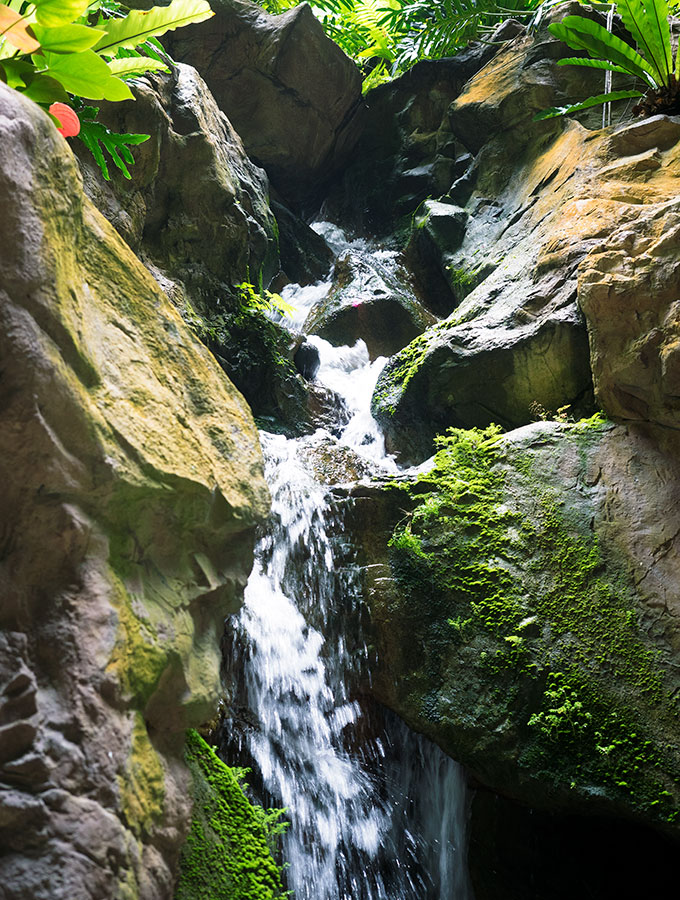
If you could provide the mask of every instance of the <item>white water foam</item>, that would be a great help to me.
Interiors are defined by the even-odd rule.
[[[261,435],[273,505],[269,529],[260,542],[237,628],[234,673],[241,681],[237,696],[248,724],[232,726],[231,743],[240,745],[254,763],[269,803],[287,807],[290,827],[282,840],[288,886],[298,900],[470,900],[465,864],[465,783],[459,766],[386,712],[377,733],[350,692],[352,679],[367,663],[369,654],[361,635],[356,633],[356,613],[361,604],[356,569],[346,563],[337,535],[341,530],[330,494],[310,474],[304,451],[311,438],[290,439],[265,433]],[[383,435],[370,413],[370,399],[385,358],[371,362],[363,340],[351,347],[334,347],[318,337],[308,338],[320,352],[319,381],[342,398],[350,418],[337,440],[386,472],[398,472],[395,461],[385,454]],[[286,288],[286,300],[298,308],[293,323],[299,325],[330,286],[317,284],[311,288]],[[337,249],[349,246],[335,226],[326,229]]]

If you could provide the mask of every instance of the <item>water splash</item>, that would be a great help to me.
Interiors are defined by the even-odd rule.
[[[297,900],[469,900],[465,862],[465,789],[460,768],[434,746],[409,731],[396,717],[382,710],[369,716],[355,689],[371,660],[361,632],[362,603],[357,568],[350,563],[338,513],[327,490],[310,475],[307,452],[320,435],[294,439],[262,433],[267,478],[274,501],[269,526],[256,549],[256,561],[236,629],[230,677],[236,685],[225,743],[230,757],[235,749],[253,764],[266,804],[287,807],[291,825],[284,837],[283,855],[289,865],[286,878]],[[384,472],[397,472],[395,461],[386,455],[382,435],[370,412],[370,397],[385,359],[370,362],[365,344],[336,348],[316,336],[311,338],[322,358],[317,380],[341,396],[350,418],[337,441]],[[299,307],[295,320],[303,321],[310,302],[317,302],[328,285],[287,291],[286,299]]]

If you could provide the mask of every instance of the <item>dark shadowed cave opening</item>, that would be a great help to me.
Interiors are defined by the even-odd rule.
[[[661,833],[633,822],[598,816],[562,815],[530,808],[486,790],[478,790],[472,803],[469,837],[469,862],[475,900],[632,900],[667,896],[668,886],[677,882],[678,844]]]

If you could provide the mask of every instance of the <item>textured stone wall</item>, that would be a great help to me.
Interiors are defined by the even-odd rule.
[[[185,729],[212,716],[219,693],[219,644],[225,614],[236,610],[251,563],[254,526],[269,506],[257,436],[248,406],[124,242],[85,196],[75,159],[47,116],[29,101],[0,84],[0,185],[2,268],[0,276],[0,461],[3,498],[0,508],[0,627],[0,894],[6,899],[166,898],[172,894],[177,859],[191,813],[189,779],[181,757]]]

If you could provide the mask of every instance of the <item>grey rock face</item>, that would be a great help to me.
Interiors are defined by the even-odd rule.
[[[106,122],[114,131],[150,133],[152,138],[135,149],[137,157],[130,182],[116,175],[109,184],[103,180],[86,151],[80,154],[88,194],[146,265],[187,322],[195,328],[258,415],[275,415],[283,419],[304,418],[304,388],[295,379],[293,368],[285,363],[291,339],[286,331],[261,315],[244,308],[238,285],[244,282],[267,286],[273,276],[280,273],[279,229],[269,203],[269,184],[266,174],[247,157],[243,144],[196,70],[180,63],[171,74],[136,81],[136,101],[107,105]],[[279,204],[286,262],[294,276],[316,278],[330,267],[330,252],[321,238]]]
[[[211,718],[220,692],[220,639],[225,615],[237,609],[251,563],[254,527],[269,506],[257,436],[248,407],[130,249],[84,195],[76,160],[46,114],[23,96],[0,83],[0,192],[3,265],[0,274],[0,477],[5,488],[0,513],[3,547],[0,569],[0,892],[6,900],[101,900],[105,898],[170,898],[177,859],[191,817],[188,776],[181,760],[184,730]]]
[[[211,5],[216,15],[206,22],[174,34],[168,45],[173,56],[196,67],[204,78],[217,101],[240,135],[250,157],[264,167],[276,188],[288,202],[296,205],[314,197],[320,188],[346,160],[358,137],[362,108],[360,75],[355,65],[326,35],[307,3],[273,17],[253,4],[239,0],[217,0]]]
[[[337,185],[332,188],[325,207],[347,225],[359,232],[382,236],[392,234],[403,218],[410,216],[426,197],[443,195],[470,164],[471,158],[463,145],[454,138],[448,125],[447,110],[464,85],[495,53],[497,48],[490,45],[475,45],[450,59],[420,62],[399,79],[374,89],[366,96],[367,112],[360,140],[351,160]]]
[[[257,283],[260,275],[265,284],[277,273],[276,223],[269,204],[267,175],[248,159],[241,140],[197,72],[189,66],[179,64],[171,74],[136,80],[133,88],[137,99],[105,107],[106,124],[114,131],[151,134],[151,139],[134,149],[136,161],[129,182],[115,173],[111,182],[104,182],[87,150],[79,153],[84,172],[86,192],[135,252],[157,267],[176,287],[164,286],[179,299],[184,291],[201,296],[221,293],[244,280]]]

